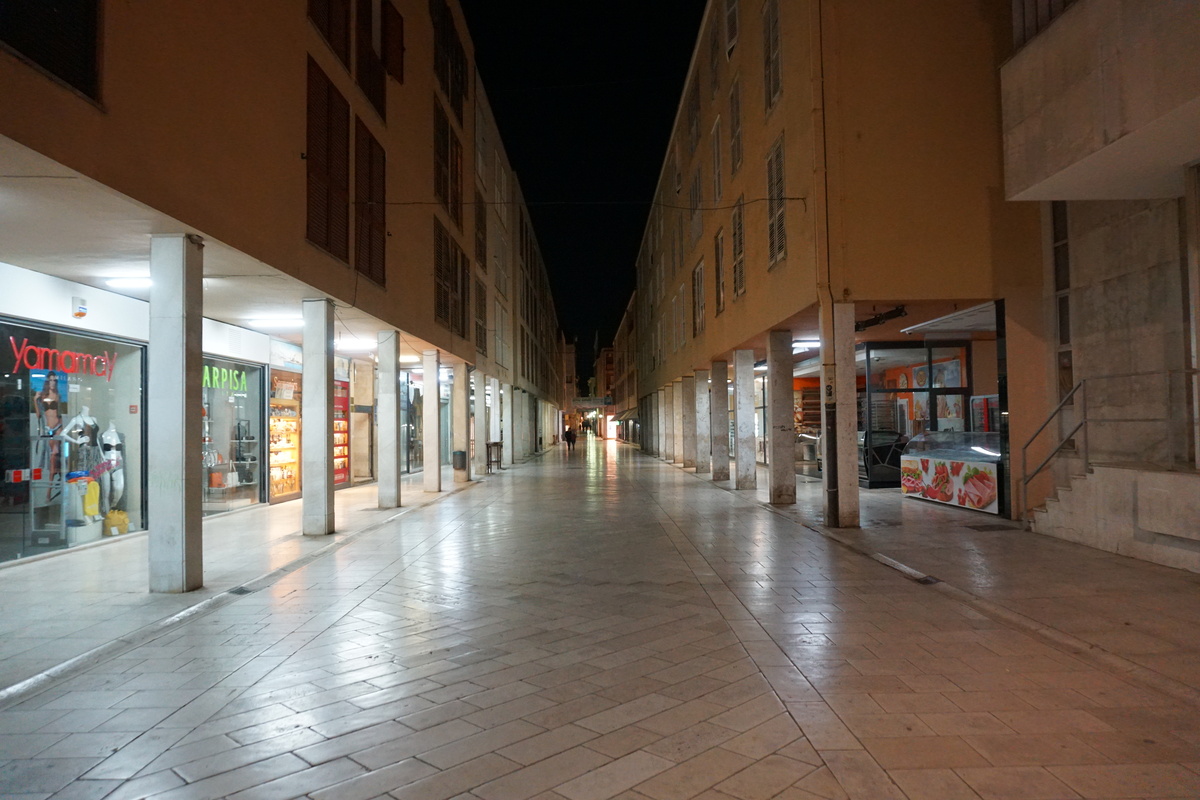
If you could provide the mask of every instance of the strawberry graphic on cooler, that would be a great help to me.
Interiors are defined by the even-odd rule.
[[[950,470],[952,475],[956,477],[960,475],[965,465],[964,462],[958,461],[952,461]]]

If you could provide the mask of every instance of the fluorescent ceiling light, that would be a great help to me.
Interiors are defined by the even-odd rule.
[[[1001,453],[997,452],[978,446],[972,446],[972,450],[980,453],[986,455],[994,457],[1000,457]]]
[[[821,344],[820,340],[793,340],[792,345],[794,350],[802,350],[818,348]]]
[[[400,355],[398,359],[399,363],[419,363],[421,360],[421,356],[417,355],[406,355]]]
[[[152,280],[148,277],[121,277],[106,280],[106,285],[112,288],[139,289],[148,288],[152,286]]]
[[[374,350],[377,346],[377,341],[352,337],[344,337],[337,340],[335,344],[335,349],[344,352],[364,352]]]
[[[263,319],[256,319],[246,320],[244,324],[249,327],[262,329],[279,330],[293,330],[302,328],[304,324],[303,318],[265,318]]]
[[[768,369],[767,365],[761,365],[754,368],[756,372],[764,372]]]

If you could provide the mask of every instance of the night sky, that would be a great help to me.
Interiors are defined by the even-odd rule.
[[[592,340],[598,331],[601,347],[610,343],[635,285],[635,259],[705,4],[697,0],[462,0],[479,70],[511,163],[521,183],[551,281],[559,321],[569,341],[578,338],[581,376],[592,374]]]

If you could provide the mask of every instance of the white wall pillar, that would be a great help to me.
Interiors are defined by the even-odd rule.
[[[301,414],[301,442],[302,532],[306,535],[324,535],[334,532],[335,526],[333,476],[333,342],[334,310],[332,302],[326,298],[304,299],[302,304],[304,321]]]
[[[515,408],[515,389],[511,383],[503,383],[502,388],[502,402],[501,407],[503,442],[502,465],[509,468],[514,465],[516,457]]]
[[[681,396],[682,412],[681,418],[682,460],[684,468],[695,468],[697,457],[696,424],[696,381],[694,375],[687,375],[681,379],[679,388]]]
[[[750,350],[737,350],[734,354],[735,392],[735,485],[737,489],[757,489],[756,468],[756,447],[754,417],[754,352]]]
[[[672,447],[672,462],[682,464],[684,459],[683,446],[683,388],[681,379],[676,379],[672,384],[672,434],[673,438]]]
[[[710,396],[712,459],[712,477],[714,481],[729,481],[729,400],[728,363],[724,361],[714,361],[711,366],[710,385]]]
[[[378,506],[385,509],[399,507],[401,503],[402,451],[401,399],[399,384],[399,373],[400,337],[396,330],[386,330],[377,333],[378,383],[376,391],[377,413],[376,417],[378,478]]]
[[[712,460],[712,447],[709,374],[709,370],[695,370],[695,423],[696,439],[695,446],[696,450],[695,463],[697,474],[707,474],[711,472]]]
[[[669,403],[669,398],[665,387],[656,391],[655,413],[657,426],[656,431],[657,442],[656,455],[661,459],[669,461],[668,444],[668,430],[669,426],[667,410]]]
[[[488,442],[498,442],[502,441],[501,426],[501,404],[500,383],[498,378],[492,377],[487,380],[491,396],[488,417]]]
[[[677,459],[675,428],[675,387],[673,383],[668,383],[664,388],[666,436],[666,445],[663,458],[669,463],[673,463]]]
[[[150,273],[153,284],[150,291],[147,402],[148,440],[153,443],[148,454],[149,591],[181,594],[203,587],[202,507],[205,472],[200,466],[203,431],[202,379],[203,243],[199,235],[175,234],[151,236]]]
[[[458,362],[453,365],[453,382],[451,388],[451,423],[452,453],[456,451],[464,453],[464,468],[453,468],[453,479],[456,484],[471,481],[471,473],[469,453],[470,421],[470,376],[466,362]]]
[[[473,372],[471,405],[472,413],[472,445],[474,449],[473,470],[473,475],[484,475],[487,470],[487,451],[486,444],[489,430],[488,411],[486,404],[486,390],[490,380],[484,373],[477,369]]]
[[[855,308],[853,303],[834,303],[831,320],[826,307],[821,308],[822,352],[822,449],[823,485],[825,493],[826,524],[835,527],[857,527],[859,523],[858,468],[857,434],[858,422],[854,324]]]
[[[514,387],[513,407],[514,411],[514,459],[518,461],[524,461],[527,455],[527,430],[528,426],[527,417],[526,394],[523,390]]]
[[[440,355],[438,350],[427,350],[422,353],[423,369],[423,487],[425,492],[440,492],[442,488],[441,477],[441,460],[440,373]]]
[[[795,444],[792,338],[791,330],[773,330],[768,333],[767,376],[767,397],[769,502],[773,504],[792,504],[796,503]]]

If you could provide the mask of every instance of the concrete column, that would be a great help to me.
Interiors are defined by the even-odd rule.
[[[334,346],[333,342],[334,308],[331,300],[319,298],[303,300],[304,337],[301,412],[301,446],[302,532],[306,535],[325,535],[335,530],[333,468],[333,416]]]
[[[202,501],[206,472],[200,467],[203,430],[202,382],[203,242],[199,235],[152,235],[150,253],[150,306],[147,395],[148,409],[148,466],[149,591],[163,593],[183,593],[203,587]]]
[[[438,350],[427,350],[422,353],[423,369],[423,487],[425,492],[441,492],[441,473],[440,365],[440,355]]]
[[[669,404],[669,398],[665,387],[656,391],[655,411],[656,417],[656,434],[657,440],[656,455],[660,458],[669,461],[668,444],[668,433],[667,408]]]
[[[684,459],[683,444],[683,388],[681,379],[677,379],[673,382],[672,403],[672,462],[682,464]]]
[[[680,384],[680,388],[682,410],[681,419],[682,459],[684,468],[695,468],[697,457],[696,424],[696,381],[694,376],[690,375],[682,377]]]
[[[767,397],[769,502],[773,504],[794,504],[796,500],[795,455],[795,440],[792,341],[791,330],[773,330],[768,333],[767,376]]]
[[[826,523],[833,527],[858,527],[859,519],[857,430],[858,422],[854,327],[855,308],[853,303],[833,303],[831,315],[828,306],[821,308],[823,413],[822,418],[822,460]]]
[[[710,400],[712,443],[712,477],[714,481],[729,481],[729,440],[728,436],[729,422],[728,365],[727,361],[714,361],[711,366],[710,389]]]
[[[1188,294],[1188,329],[1186,334],[1189,342],[1190,360],[1188,367],[1193,370],[1200,370],[1200,166],[1187,167],[1185,178],[1185,200],[1184,204]],[[1200,469],[1200,372],[1193,372],[1190,379],[1191,389],[1190,429],[1188,434],[1192,441],[1193,466]]]
[[[502,419],[503,445],[502,464],[506,467],[514,466],[516,449],[514,409],[515,390],[511,383],[506,383],[501,385],[503,393],[501,407]]]
[[[709,375],[709,370],[695,370],[695,403],[696,459],[695,463],[697,474],[707,474],[711,472],[712,458],[712,448]]]
[[[757,489],[756,470],[754,411],[754,352],[750,350],[737,350],[734,354],[735,392],[734,420],[735,424],[735,488],[740,489]]]
[[[471,475],[469,453],[470,429],[470,376],[466,362],[459,362],[453,365],[453,382],[451,388],[451,422],[452,452],[457,451],[467,454],[463,469],[453,468],[453,479],[456,484],[470,481]]]
[[[473,372],[472,387],[472,400],[471,404],[472,412],[472,445],[474,449],[473,466],[473,474],[477,476],[485,474],[487,466],[487,450],[486,445],[489,427],[486,400],[486,388],[490,381],[486,375],[477,369]]]
[[[514,460],[519,461],[524,461],[527,455],[527,430],[528,426],[526,402],[526,393],[521,389],[514,387],[513,407],[514,411]]]
[[[376,398],[377,407],[376,430],[377,434],[378,504],[380,508],[392,508],[401,506],[402,446],[402,431],[401,418],[402,400],[399,387],[399,357],[400,339],[397,330],[378,331],[378,384]]]
[[[488,414],[488,442],[498,442],[502,440],[501,429],[501,404],[500,383],[498,378],[493,377],[488,379],[491,397],[491,403]]]

